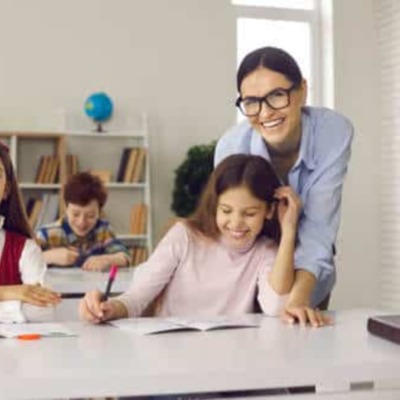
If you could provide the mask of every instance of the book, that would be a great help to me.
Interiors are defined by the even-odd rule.
[[[0,337],[7,338],[17,338],[26,335],[40,335],[40,337],[61,337],[76,336],[76,334],[68,328],[62,324],[58,323],[21,323],[17,324],[0,324]]]
[[[91,175],[98,177],[102,182],[105,186],[108,183],[110,183],[112,178],[112,174],[111,170],[101,169],[92,169],[89,171]]]
[[[123,182],[124,180],[125,172],[128,161],[132,147],[125,147],[122,152],[122,153],[118,170],[116,182]]]
[[[135,183],[138,183],[143,181],[145,164],[146,152],[147,152],[145,148],[139,148],[138,151],[137,161],[133,172],[131,181]]]
[[[367,324],[367,328],[370,333],[398,344],[400,344],[400,315],[399,314],[395,315],[391,315],[373,316],[368,319]]]
[[[221,329],[246,328],[254,328],[259,327],[259,323],[250,320],[244,316],[238,317],[218,316],[207,319],[170,318],[155,318],[149,317],[133,318],[129,318],[111,321],[110,324],[120,329],[131,333],[143,335],[162,333],[177,331],[185,331],[189,330],[200,331],[207,331]]]
[[[124,179],[123,177],[123,182],[128,183],[132,182],[133,176],[135,170],[139,152],[138,148],[132,148],[130,151],[128,160],[125,168]]]

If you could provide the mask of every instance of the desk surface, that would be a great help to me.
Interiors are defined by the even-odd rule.
[[[177,393],[208,392],[230,390],[263,389],[314,385],[327,391],[343,390],[346,385],[363,382],[376,382],[378,387],[394,387],[400,390],[400,346],[370,335],[366,329],[367,316],[377,313],[373,309],[337,312],[335,326],[316,329],[285,325],[277,319],[256,315],[250,317],[261,319],[261,327],[254,329],[222,330],[207,332],[178,332],[144,336],[134,335],[107,325],[95,326],[78,322],[70,322],[66,324],[79,332],[79,336],[66,338],[44,338],[38,341],[24,342],[12,339],[0,340],[0,383],[1,391],[17,398],[42,398],[93,397]]]
[[[45,280],[47,285],[54,290],[63,294],[76,295],[75,297],[80,297],[88,291],[94,289],[105,290],[108,277],[108,272],[98,272],[86,271],[79,268],[49,268],[46,273]],[[120,293],[127,289],[132,279],[134,268],[120,268],[118,272],[112,287],[112,293]]]

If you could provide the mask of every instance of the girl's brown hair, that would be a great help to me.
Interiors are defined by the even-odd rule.
[[[4,216],[4,220],[3,229],[15,232],[29,238],[33,238],[33,233],[29,224],[22,198],[21,192],[18,186],[13,166],[10,157],[8,148],[4,143],[0,142],[0,158],[4,166],[6,181],[5,191],[0,204],[0,214]]]
[[[236,154],[228,157],[221,162],[212,173],[206,185],[196,209],[192,216],[188,218],[187,223],[189,227],[205,236],[213,239],[217,239],[220,233],[216,223],[216,216],[219,196],[227,190],[233,188],[238,187],[243,185],[247,187],[254,197],[266,202],[269,208],[275,202],[274,195],[275,191],[280,185],[279,180],[268,161],[259,156],[242,154]],[[265,221],[261,234],[266,236],[278,242],[280,238],[280,227],[275,213],[273,219]]]

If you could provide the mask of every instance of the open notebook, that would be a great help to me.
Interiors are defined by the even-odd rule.
[[[399,344],[400,344],[400,314],[396,315],[389,315],[373,316],[369,318],[368,317],[367,328],[370,333]]]
[[[259,323],[252,321],[248,318],[244,317],[236,317],[219,316],[206,319],[170,318],[130,318],[111,321],[110,324],[122,330],[141,335],[178,331],[190,330],[205,331],[220,329],[247,328],[254,327],[258,327]]]

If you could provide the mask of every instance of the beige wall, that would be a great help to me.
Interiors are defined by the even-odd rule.
[[[379,216],[380,132],[379,128],[380,120],[379,111],[380,107],[377,64],[378,58],[377,41],[373,11],[372,0],[333,0],[334,61],[335,97],[334,95],[335,108],[350,117],[355,127],[355,137],[348,177],[345,187],[342,211],[342,225],[338,242],[338,283],[334,293],[332,305],[336,308],[345,308],[349,306],[369,306],[378,304],[379,259],[378,255],[379,237]]]

